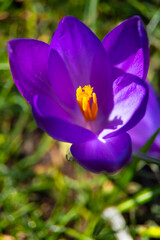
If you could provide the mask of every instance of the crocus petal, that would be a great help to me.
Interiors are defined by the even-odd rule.
[[[107,58],[104,48],[99,48],[99,51],[97,51],[93,59],[91,70],[91,74],[90,83],[93,88],[94,88],[94,92],[96,93],[98,105],[98,110],[100,114],[100,116],[102,119],[104,115],[106,119],[107,118],[113,107],[113,89],[111,77],[111,67],[110,63]]]
[[[28,39],[17,39],[9,41],[8,45],[9,59],[11,70],[15,83],[20,92],[29,103],[31,102],[32,98],[35,94],[43,94],[47,96],[51,96],[51,89],[49,85],[48,72],[48,61],[49,45],[46,44],[40,41]]]
[[[148,83],[149,94],[149,98],[145,115],[143,118],[135,127],[128,131],[129,135],[130,135],[132,140],[133,150],[140,150],[140,149],[149,139],[156,131],[159,127],[160,129],[160,105],[157,97],[155,92],[152,87],[151,84]],[[159,157],[160,155],[160,135],[159,133],[150,149],[150,152],[159,152]]]
[[[50,47],[56,50],[60,55],[64,61],[72,78],[73,83],[76,90],[80,85],[82,86],[90,84],[90,72],[93,60],[95,55],[99,50],[103,49],[103,46],[100,41],[92,31],[80,21],[73,17],[69,16],[64,18],[63,18],[59,24],[57,29],[53,37],[51,42]]]
[[[41,95],[35,95],[33,99],[32,106],[32,111],[37,124],[42,130],[46,132],[52,137],[57,140],[62,141],[73,143],[78,143],[86,141],[95,138],[95,134],[90,131],[89,130],[75,124],[74,123],[74,118],[68,113],[58,104],[52,99],[49,98]]]
[[[90,84],[94,88],[94,92],[96,93],[98,102],[98,106],[101,112],[105,113],[107,118],[107,115],[111,110],[113,106],[113,95],[112,90],[111,71],[111,67],[110,62],[107,58],[105,50],[102,44],[98,38],[94,34],[91,30],[80,21],[73,17],[65,17],[60,23],[54,35],[49,48],[56,50],[50,54],[49,67],[50,80],[54,91],[57,94],[58,98],[63,98],[64,102],[66,98],[66,103],[74,108],[76,102],[76,89],[80,86],[84,87],[86,85]],[[60,70],[56,70],[57,66],[60,62]],[[69,92],[62,94],[65,90]],[[59,79],[63,79],[60,82]],[[58,89],[62,89],[62,92],[60,90]],[[72,101],[72,96],[74,98]],[[63,84],[64,86],[64,91],[63,88]]]
[[[103,172],[109,173],[114,172],[118,170],[124,166],[130,159],[131,153],[131,141],[129,135],[126,133],[110,138],[106,139],[105,143],[99,140],[100,139],[96,139],[83,143],[77,144],[73,144],[71,147],[71,152],[72,154],[80,165],[81,165],[85,168],[96,173]]]
[[[147,34],[140,17],[136,16],[123,22],[109,33],[106,36],[102,42],[106,50],[106,51],[110,58],[113,68],[113,79],[115,79],[121,75],[125,72],[130,73],[139,77],[140,78],[146,79],[147,74],[149,65],[149,48]]]
[[[83,86],[89,84],[90,78],[90,70],[93,58],[98,48],[101,44],[100,40],[91,32],[91,30],[80,21],[73,17],[69,16],[64,18],[63,18],[59,24],[51,42],[50,47],[56,50],[60,55],[64,61],[69,71],[74,82],[75,88],[78,88],[80,84]]]
[[[65,64],[62,58],[57,51],[53,50],[50,51],[49,60],[49,64],[48,62],[49,67],[48,69],[50,81],[53,89],[54,93],[61,102],[65,105],[71,109],[75,110],[76,106],[78,107],[78,105],[76,99],[76,90],[75,90],[71,79]]]
[[[133,75],[129,74],[125,74],[114,81],[113,87],[114,91],[114,107],[112,112],[109,118],[109,122],[107,128],[103,130],[100,134],[100,138],[107,138],[111,136],[113,136],[122,132],[127,131],[137,124],[142,118],[145,114],[148,97],[148,89],[146,83],[141,80]]]

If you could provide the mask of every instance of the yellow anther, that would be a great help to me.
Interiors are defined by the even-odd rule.
[[[82,89],[81,86],[78,89],[77,87],[76,95],[77,101],[79,105],[81,111],[86,121],[92,121],[96,119],[97,114],[98,110],[97,99],[96,95],[93,91],[93,87],[92,87],[89,85],[85,85]],[[91,101],[92,99],[92,103]]]

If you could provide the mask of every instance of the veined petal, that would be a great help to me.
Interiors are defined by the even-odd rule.
[[[54,100],[44,96],[40,95],[36,95],[33,99],[32,106],[32,111],[35,119],[38,126],[49,135],[55,139],[61,141],[73,143],[78,143],[90,140],[96,137],[95,134],[88,130],[74,123],[74,116],[71,115],[66,111],[57,103]]]
[[[93,59],[91,70],[91,74],[90,83],[93,88],[94,88],[94,92],[96,93],[98,105],[98,114],[100,118],[107,118],[113,107],[113,90],[111,74],[111,67],[110,62],[107,57],[107,56],[103,47],[101,47],[96,53]]]
[[[118,134],[127,131],[136,125],[143,117],[145,113],[148,99],[148,89],[146,83],[142,81],[142,80],[135,76],[130,74],[125,74],[114,81],[113,85],[114,93],[114,107],[109,117],[109,121],[106,125],[105,129],[100,133],[100,138],[107,138]]]
[[[80,21],[73,17],[66,17],[61,20],[50,44],[51,51],[49,63],[49,69],[50,79],[54,91],[61,100],[67,103],[69,107],[72,106],[72,109],[77,108],[74,106],[79,106],[75,102],[76,89],[80,86],[83,87],[90,84],[97,96],[99,112],[106,117],[110,112],[113,106],[113,95],[111,75],[111,65],[104,48],[102,44],[98,38],[94,34],[91,30]],[[66,87],[66,93],[62,94],[62,92],[58,89],[61,89],[63,85]],[[58,64],[61,66],[58,69]]]
[[[91,30],[80,21],[73,17],[70,16],[63,18],[59,24],[50,44],[50,48],[56,50],[62,58],[68,70],[74,86],[76,90],[79,86],[84,86],[90,84],[90,74],[93,60],[95,55],[99,49],[103,49],[103,46],[101,42]]]
[[[131,141],[129,135],[126,133],[110,138],[106,139],[105,142],[101,141],[98,139],[93,139],[93,140],[78,144],[73,144],[71,147],[71,152],[72,154],[80,165],[81,165],[85,168],[96,173],[102,172],[111,173],[116,171],[120,169],[130,160],[131,154]]]
[[[104,46],[109,57],[110,57],[113,68],[113,80],[119,76],[126,72],[134,75],[145,80],[147,75],[149,64],[149,47],[147,35],[146,31],[142,22],[141,17],[135,16],[123,22],[106,35],[102,42]]]
[[[32,98],[35,94],[42,94],[48,96],[52,94],[48,77],[48,61],[49,45],[46,44],[40,41],[28,39],[16,39],[8,42],[9,59],[12,75],[16,85],[20,92],[29,103],[31,102]]]
[[[68,107],[74,110],[75,110],[76,105],[78,107],[76,99],[76,92],[75,90],[71,79],[65,64],[62,58],[56,50],[51,49],[49,57],[49,76],[52,88],[53,88],[54,93],[61,102]]]
[[[147,106],[146,112],[142,120],[133,128],[128,131],[129,135],[130,135],[132,140],[133,150],[140,150],[140,149],[149,139],[156,131],[159,127],[160,129],[160,105],[157,97],[155,92],[150,83],[148,83],[149,94],[149,98]],[[150,149],[150,153],[154,153],[158,152],[160,157],[160,135],[159,133]]]

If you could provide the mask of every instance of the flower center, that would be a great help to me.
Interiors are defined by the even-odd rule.
[[[82,89],[80,85],[78,89],[77,87],[76,94],[77,102],[78,102],[80,109],[86,121],[92,121],[96,119],[97,114],[98,110],[97,99],[96,95],[93,91],[93,87],[92,87],[89,85],[85,85]]]

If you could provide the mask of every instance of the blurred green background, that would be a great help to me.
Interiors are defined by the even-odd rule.
[[[158,165],[146,164],[137,158],[122,171],[114,175],[95,175],[81,168],[77,163],[66,157],[69,151],[69,145],[57,142],[38,129],[33,119],[29,105],[22,97],[15,86],[9,68],[7,50],[7,41],[14,38],[33,38],[49,43],[60,20],[67,15],[72,15],[80,19],[92,29],[101,40],[108,32],[123,20],[134,15],[140,15],[146,25],[150,41],[150,47],[151,57],[148,78],[153,84],[159,96],[160,89],[160,0],[141,1],[135,0],[60,0],[0,0],[0,240],[63,240],[67,239],[92,240],[110,240],[114,239],[127,240],[135,239],[137,240],[160,239],[160,174]],[[112,206],[117,213],[113,223],[108,207]],[[126,239],[123,234],[120,239],[120,232],[126,234]],[[118,221],[119,227],[113,226]]]

